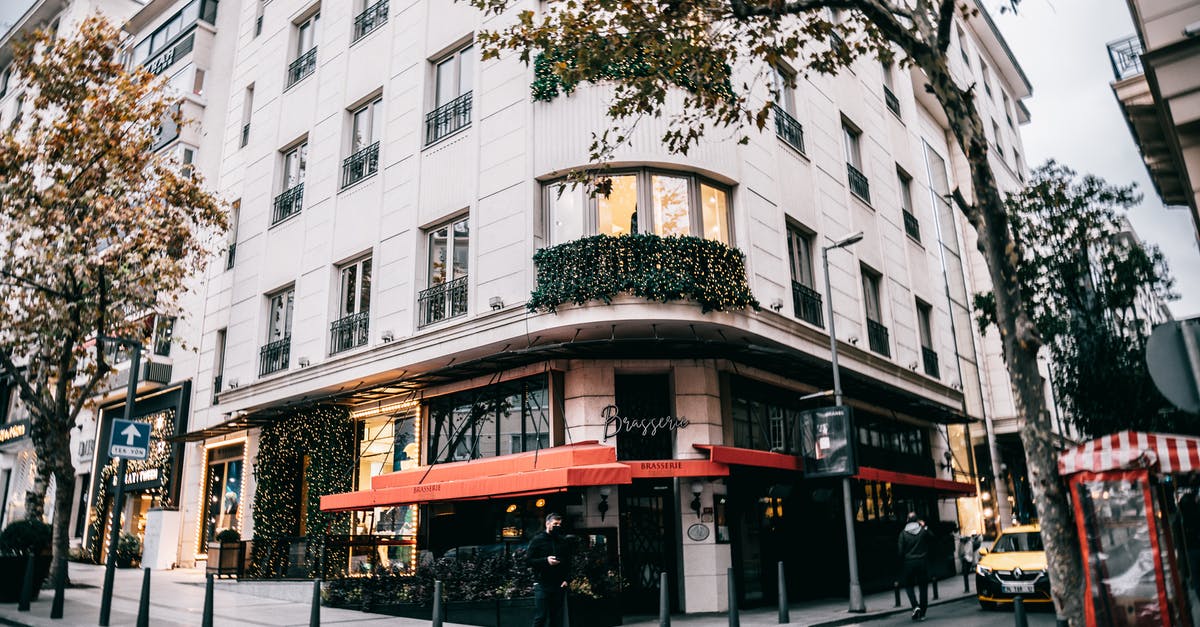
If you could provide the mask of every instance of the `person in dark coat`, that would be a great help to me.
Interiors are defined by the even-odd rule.
[[[920,520],[915,512],[909,512],[907,519],[907,523],[899,535],[897,547],[898,556],[902,562],[901,581],[913,611],[911,617],[913,621],[924,620],[927,608],[928,563],[933,544],[932,534],[926,527],[924,521]],[[913,589],[919,585],[919,601]]]
[[[567,591],[568,581],[571,570],[571,550],[561,529],[562,517],[559,513],[550,513],[545,520],[545,531],[535,535],[529,544],[526,555],[526,562],[533,572],[534,580],[535,616],[532,627],[561,627],[563,623],[563,606]]]

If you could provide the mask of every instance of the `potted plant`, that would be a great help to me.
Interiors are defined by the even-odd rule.
[[[18,601],[22,590],[27,561],[32,554],[34,560],[34,599],[36,599],[39,591],[49,572],[51,563],[50,550],[52,531],[51,526],[39,520],[26,519],[14,522],[6,527],[0,534],[0,602],[11,603]]]
[[[208,543],[207,548],[208,559],[205,572],[213,574],[218,577],[234,577],[240,575],[240,566],[242,562],[242,545],[239,532],[235,529],[231,528],[220,531],[216,534],[215,541]]]
[[[142,542],[135,536],[126,532],[122,532],[119,537],[115,553],[116,565],[119,568],[128,568],[133,566],[134,562],[140,560],[142,552]]]

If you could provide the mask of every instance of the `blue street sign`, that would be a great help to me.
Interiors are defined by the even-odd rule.
[[[151,425],[147,423],[120,419],[113,419],[110,437],[109,458],[122,458],[134,460],[144,460],[149,457],[150,431]]]

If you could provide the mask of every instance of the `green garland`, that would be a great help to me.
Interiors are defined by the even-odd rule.
[[[570,302],[581,304],[594,300],[602,300],[607,304],[620,293],[661,302],[691,300],[699,304],[704,312],[759,308],[746,279],[744,253],[717,241],[695,237],[661,237],[651,233],[617,236],[597,235],[538,250],[533,258],[538,270],[538,281],[527,306],[530,310],[554,312],[559,305]]]
[[[353,424],[346,409],[329,406],[316,406],[303,409],[262,429],[254,466],[256,482],[253,513],[255,541],[251,559],[251,576],[268,578],[280,575],[288,553],[275,546],[278,540],[299,536],[301,509],[302,479],[307,481],[307,509],[304,527],[308,535],[307,568],[310,575],[317,570],[324,536],[332,534],[349,534],[351,519],[347,513],[328,513],[320,511],[320,496],[351,491],[355,442]],[[337,556],[325,556],[332,564]]]

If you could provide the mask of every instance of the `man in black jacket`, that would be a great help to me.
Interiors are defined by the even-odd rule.
[[[897,547],[898,556],[902,561],[901,582],[905,587],[906,595],[913,609],[911,617],[913,621],[924,620],[927,606],[928,561],[932,547],[932,534],[914,512],[909,512],[907,519],[907,524],[899,535]],[[914,591],[914,586],[920,586],[919,603]]]
[[[561,627],[563,620],[563,605],[566,594],[571,564],[570,548],[561,530],[562,516],[557,513],[550,513],[545,520],[545,531],[534,536],[527,549],[526,560],[533,573],[535,582],[534,587],[535,613],[533,627]]]

